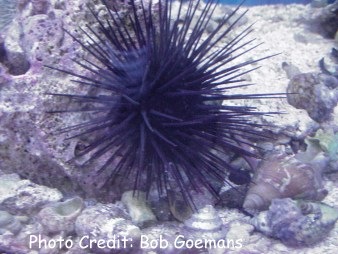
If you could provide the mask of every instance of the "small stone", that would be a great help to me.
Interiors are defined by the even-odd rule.
[[[46,14],[48,10],[50,4],[49,0],[31,0],[32,6],[33,8],[32,13],[33,15],[40,14]]]
[[[20,222],[16,217],[9,213],[5,211],[1,211],[0,209],[0,234],[2,234],[6,232],[6,231],[10,232],[15,235],[19,233],[22,228],[22,226]]]
[[[13,22],[9,28],[10,31],[12,31],[11,33],[7,33],[7,35],[4,40],[5,59],[3,62],[8,68],[9,73],[13,75],[21,75],[26,73],[30,69],[30,64],[28,59],[24,50],[20,44],[22,33],[21,27],[17,21]]]
[[[133,222],[140,226],[156,221],[156,217],[155,216],[147,204],[146,195],[144,192],[138,191],[128,191],[124,193],[123,194],[121,200],[125,206],[126,206],[131,217]]]

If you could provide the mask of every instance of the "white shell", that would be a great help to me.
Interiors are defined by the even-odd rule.
[[[188,238],[211,239],[218,239],[225,238],[227,232],[224,226],[222,219],[218,215],[216,210],[211,205],[207,205],[196,213],[193,214],[189,219],[184,222],[185,228],[187,232]]]
[[[63,202],[57,202],[49,205],[44,208],[38,213],[38,217],[40,222],[43,226],[45,231],[49,233],[57,233],[62,231],[69,232],[74,230],[74,224],[76,219],[80,214],[84,206],[83,200],[78,197],[74,197],[76,198],[69,199]]]
[[[124,192],[121,198],[122,203],[127,207],[129,215],[131,216],[133,222],[140,226],[143,226],[149,223],[156,221],[156,218],[154,214],[150,208],[147,203],[146,197],[146,193],[141,191],[127,191],[125,192]]]

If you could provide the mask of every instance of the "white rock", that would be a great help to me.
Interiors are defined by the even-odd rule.
[[[0,204],[9,211],[13,213],[17,213],[28,214],[46,204],[51,202],[55,202],[61,200],[62,196],[61,192],[56,189],[49,188],[45,186],[35,184],[28,180],[21,180],[17,174],[7,174],[0,177]]]

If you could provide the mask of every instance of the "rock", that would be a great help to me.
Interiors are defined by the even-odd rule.
[[[301,109],[305,109],[310,117],[314,120],[320,123],[325,121],[329,119],[330,115],[333,111],[338,101],[338,96],[335,91],[336,90],[331,89],[325,84],[325,80],[327,80],[326,75],[322,74],[312,73],[303,73],[294,76],[291,80],[288,86],[287,91],[288,93],[287,98],[289,103],[296,108]]]
[[[254,230],[254,226],[251,225],[242,221],[236,221],[238,220],[231,222],[227,225],[229,229],[228,230],[226,235],[226,239],[230,239],[235,241],[239,239],[243,240],[242,241],[242,244],[245,245],[249,240]]]
[[[318,27],[318,32],[329,38],[334,38],[335,34],[338,30],[338,17],[337,13],[338,9],[338,2],[334,1],[333,3],[322,8],[321,8],[319,13],[314,22]]]
[[[7,230],[8,231],[15,235],[19,233],[22,228],[22,226],[20,222],[16,217],[5,211],[1,211],[0,209],[0,234],[4,234]]]
[[[85,244],[91,240],[93,241],[113,239],[121,243],[120,248],[116,247],[115,251],[123,249],[125,251],[132,249],[131,243],[135,246],[141,236],[141,230],[131,222],[129,215],[122,209],[118,203],[113,204],[98,204],[94,206],[85,208],[79,217],[76,218],[75,227],[76,232],[79,237],[86,237],[83,242]],[[95,244],[92,250],[96,253],[110,253],[108,248],[98,248]],[[124,240],[126,245],[121,245]]]
[[[33,183],[28,180],[21,180],[18,175],[14,174],[9,174],[0,176],[0,204],[7,210],[15,214],[31,214],[31,213],[47,203],[59,201],[63,197],[60,191],[43,186]]]
[[[50,0],[31,0],[32,6],[32,13],[33,15],[40,14],[46,14],[50,5]]]
[[[59,48],[63,39],[64,33],[62,29],[63,25],[62,20],[61,20],[54,16],[49,16],[45,14],[39,14],[27,18],[22,24],[23,28],[24,40],[23,38],[24,43],[25,51],[29,53],[29,58],[33,61],[43,61],[47,62],[54,52],[58,52],[55,54],[59,54]]]
[[[13,32],[8,33],[4,40],[5,60],[2,62],[7,66],[9,74],[16,75],[20,75],[24,74],[28,71],[30,67],[30,63],[26,55],[25,50],[21,46],[22,28],[20,24],[16,21],[10,25],[9,30]]]
[[[31,180],[32,182],[53,188],[57,188],[62,191],[71,194],[74,184],[66,174],[68,168],[66,164],[61,164],[57,161],[57,157],[50,153],[50,148],[46,143],[47,136],[35,123],[35,115],[30,113],[35,108],[36,104],[40,104],[41,100],[33,95],[25,93],[24,94],[7,92],[5,89],[0,92],[0,103],[3,107],[0,116],[0,145],[1,169],[6,173],[16,173],[22,178]],[[55,138],[52,146],[60,146],[60,139]],[[9,112],[5,112],[8,108]],[[25,79],[28,80],[27,76]]]
[[[297,247],[311,246],[323,240],[333,228],[338,218],[338,210],[322,203],[307,202],[301,201],[297,202],[288,198],[286,199],[277,199],[273,200],[269,210],[261,213],[252,219],[252,223],[257,230],[268,236],[279,239],[286,245]]]
[[[142,250],[146,253],[150,253],[153,252],[161,254],[180,254],[187,253],[187,248],[179,248],[173,244],[177,238],[178,232],[182,232],[182,227],[178,223],[174,221],[169,221],[171,222],[166,222],[154,225],[151,226],[142,230],[142,238],[149,243],[154,242],[161,243],[161,240],[167,240],[162,244],[166,244],[164,246],[159,244],[155,247],[156,246],[151,247],[150,244],[147,246],[143,246]]]
[[[333,89],[338,87],[338,51],[336,48],[332,48],[330,53],[327,53],[319,62],[319,66],[322,72],[323,73],[328,75],[329,77],[326,78],[325,82],[328,87]]]
[[[6,28],[12,21],[15,16],[16,12],[16,8],[17,2],[16,0],[7,0],[1,2],[0,15],[0,32]]]

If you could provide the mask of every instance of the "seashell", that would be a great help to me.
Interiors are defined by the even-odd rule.
[[[290,81],[287,88],[287,97],[288,103],[298,109],[302,109],[306,110],[309,116],[314,120],[319,123],[321,123],[328,120],[336,105],[337,105],[337,101],[335,89],[332,89],[332,83],[337,83],[336,79],[327,74],[317,73],[300,73],[302,74],[295,75]]]
[[[225,238],[227,230],[225,228],[222,220],[213,206],[208,205],[193,214],[189,219],[184,222],[184,227],[186,231],[187,238],[211,239],[217,240],[220,239]]]
[[[5,211],[0,211],[0,234],[4,234],[7,230],[15,235],[19,233],[21,231],[22,227],[21,223],[20,222],[16,217],[9,213]]]
[[[192,216],[193,212],[189,205],[183,200],[182,196],[172,191],[168,191],[169,209],[174,218],[181,222],[183,222],[190,218]]]
[[[271,155],[266,158],[257,169],[254,176],[243,205],[244,209],[251,212],[259,211],[267,209],[274,198],[298,198],[310,200],[320,201],[326,196],[327,192],[323,187],[321,174],[311,166],[298,160],[293,156],[280,155]]]
[[[83,200],[79,197],[75,197],[62,202],[57,202],[49,205],[44,208],[38,213],[38,217],[45,230],[49,233],[58,233],[63,231],[70,232],[74,230],[75,222],[76,219],[80,214],[84,206]]]
[[[289,198],[284,199],[274,199],[268,211],[263,211],[252,219],[251,222],[255,229],[270,237],[271,237],[281,240],[285,245],[297,247],[310,246],[323,240],[333,228],[338,218],[338,210],[322,203],[299,201],[294,201]]]

